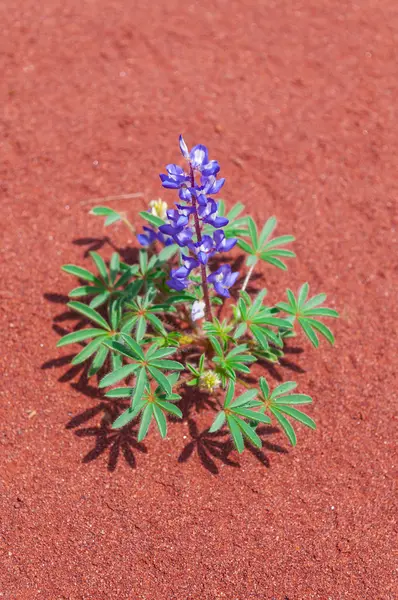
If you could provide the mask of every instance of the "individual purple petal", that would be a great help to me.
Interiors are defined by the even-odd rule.
[[[179,177],[183,176],[186,177],[186,176],[183,169],[178,165],[174,164],[168,164],[167,166],[166,164],[166,169],[170,176],[175,176]]]
[[[170,224],[165,224],[159,227],[159,231],[164,234],[172,236],[178,233],[183,229],[181,225],[181,227],[176,227]]]
[[[201,170],[203,165],[206,165],[208,162],[208,151],[205,145],[198,144],[194,146],[190,152],[190,159],[192,168],[199,170]]]
[[[162,174],[159,174],[163,187],[164,187],[168,189],[178,189],[180,184],[176,182],[176,180],[171,178],[166,175]]]
[[[218,162],[219,161],[213,160],[206,164],[202,167],[201,171],[204,176],[208,176],[215,175],[220,171],[220,166]]]
[[[185,228],[178,232],[173,235],[173,238],[176,243],[181,247],[183,247],[187,246],[190,242],[192,238],[193,233],[192,229],[188,228]]]
[[[209,222],[213,227],[218,228],[226,226],[229,222],[229,221],[227,218],[223,217],[213,217],[212,215],[211,220],[206,221]]]
[[[184,186],[179,189],[179,198],[184,201],[189,202],[193,201],[192,200],[192,195],[190,189],[185,186]]]
[[[184,140],[182,135],[180,133],[179,140],[179,144],[182,155],[188,160],[189,160],[189,151],[187,146]]]
[[[166,281],[167,285],[172,289],[176,290],[177,291],[181,291],[185,289],[188,285],[188,281],[184,279],[171,279]]]

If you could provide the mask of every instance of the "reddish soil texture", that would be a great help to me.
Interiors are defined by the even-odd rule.
[[[1,188],[2,192],[1,297],[1,551],[0,598],[19,600],[222,600],[391,600],[397,597],[395,466],[396,462],[397,332],[397,157],[398,5],[395,0],[327,1],[209,0],[199,3],[53,0],[14,2],[1,2],[2,38]],[[214,415],[198,401],[183,423],[172,423],[165,442],[153,431],[143,445],[136,442],[135,429],[111,434],[107,424],[108,405],[66,360],[71,351],[54,349],[60,334],[74,327],[63,306],[73,280],[59,269],[66,262],[89,264],[87,249],[100,247],[108,258],[112,250],[107,234],[121,247],[134,243],[123,226],[105,232],[100,219],[88,216],[91,198],[140,191],[144,198],[112,204],[135,217],[146,201],[161,194],[158,173],[178,156],[177,137],[181,131],[190,143],[207,142],[227,178],[224,196],[230,201],[245,200],[253,216],[260,221],[274,213],[279,219],[279,233],[295,233],[297,257],[286,275],[269,267],[255,285],[269,287],[271,301],[279,301],[286,286],[311,281],[313,293],[324,291],[343,317],[335,324],[336,346],[314,350],[301,337],[293,344],[287,362],[269,372],[272,381],[293,379],[317,401],[308,409],[319,425],[316,433],[299,427],[299,445],[291,451],[279,430],[266,429],[263,452],[246,452],[241,458],[222,441],[205,433]]]

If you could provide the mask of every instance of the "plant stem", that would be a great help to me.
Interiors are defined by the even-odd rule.
[[[205,307],[205,319],[212,322],[212,310],[210,300],[209,290],[207,280],[206,266],[202,263],[200,264],[201,272],[201,276],[203,293],[204,297]],[[197,209],[196,199],[194,195],[192,195],[192,205],[194,209],[194,217],[195,229],[198,243],[202,242],[201,228],[198,214]],[[191,186],[193,189],[195,182],[194,177],[194,173],[191,163],[190,165],[190,172]]]
[[[249,281],[254,269],[256,263],[254,263],[249,269],[248,271],[242,287],[241,290],[241,291],[245,291]]]

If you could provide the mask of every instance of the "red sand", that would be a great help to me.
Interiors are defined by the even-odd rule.
[[[2,213],[1,285],[1,473],[0,598],[16,600],[138,600],[390,600],[397,598],[396,527],[397,510],[393,484],[396,459],[397,325],[397,82],[398,4],[393,0],[271,2],[208,0],[201,3],[50,0],[7,1],[0,4],[3,114],[0,122]],[[60,333],[74,323],[59,317],[73,280],[59,270],[65,262],[89,263],[83,256],[88,247],[101,246],[104,234],[101,220],[89,216],[87,198],[142,191],[147,201],[161,193],[158,176],[165,163],[178,158],[177,135],[183,131],[189,144],[206,142],[228,177],[224,195],[230,201],[244,200],[257,220],[276,214],[280,233],[295,233],[297,257],[287,275],[265,268],[263,281],[275,302],[286,287],[310,280],[314,294],[323,290],[343,316],[334,327],[338,344],[315,351],[301,339],[295,344],[306,352],[289,354],[288,362],[271,373],[271,378],[295,379],[316,401],[309,411],[319,425],[316,433],[299,428],[299,445],[291,451],[280,432],[267,429],[263,454],[245,453],[243,457],[201,434],[214,418],[210,410],[191,411],[189,422],[172,424],[165,443],[153,431],[141,446],[130,433],[108,435],[109,411],[93,387],[77,384],[79,378],[55,348]],[[112,204],[134,216],[144,205],[144,199]],[[133,243],[121,226],[109,232],[118,246]],[[107,257],[112,250],[106,240],[103,249]]]

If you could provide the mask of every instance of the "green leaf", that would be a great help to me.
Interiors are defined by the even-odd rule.
[[[260,388],[263,395],[265,399],[268,399],[270,390],[269,391],[269,386],[266,379],[264,377],[260,377],[259,382]]]
[[[123,339],[132,351],[134,355],[136,355],[140,360],[144,360],[145,356],[140,346],[130,335],[123,333],[121,334]]]
[[[114,371],[122,367],[123,363],[122,355],[112,352],[111,355],[112,371]]]
[[[277,386],[273,391],[271,395],[272,399],[283,394],[288,392],[296,388],[298,384],[292,381],[288,381]]]
[[[307,302],[306,303],[303,308],[306,310],[311,309],[321,304],[325,301],[327,297],[326,294],[322,293],[313,297]]]
[[[183,415],[181,411],[178,407],[171,403],[163,400],[157,400],[157,404],[162,408],[168,412],[180,418],[182,418]]]
[[[110,332],[110,328],[111,329],[109,325],[102,316],[93,309],[82,303],[77,301],[71,301],[66,305],[70,308],[78,312],[99,325]]]
[[[241,420],[240,418],[238,423],[240,428],[243,432],[244,435],[255,447],[260,448],[262,447],[262,441],[252,427],[242,419]]]
[[[157,422],[158,428],[162,438],[166,438],[165,437],[167,433],[167,422],[164,414],[161,409],[157,404],[153,404],[153,410],[156,422]]]
[[[108,291],[103,292],[103,293],[96,296],[92,299],[89,305],[90,307],[94,309],[100,306],[105,303],[110,296],[110,292]]]
[[[103,206],[97,206],[99,207],[95,207],[90,210],[90,214],[92,214],[98,216],[107,216],[107,217],[111,216],[116,215],[121,218],[119,214],[111,208]]]
[[[258,249],[258,236],[256,224],[251,216],[247,217],[247,224],[250,236],[251,241],[253,246],[253,249],[256,250]]]
[[[137,412],[130,407],[125,411],[113,422],[112,427],[112,429],[117,429],[122,427],[130,422],[136,417]]]
[[[146,387],[148,385],[148,381],[145,368],[141,368],[136,378],[135,387],[134,392],[132,396],[132,407],[137,403],[136,402],[141,400]]]
[[[158,227],[162,225],[164,225],[164,222],[161,218],[151,214],[151,213],[143,211],[142,211],[138,213],[140,214],[139,215],[148,222],[156,227]]]
[[[269,345],[267,337],[264,332],[264,330],[260,327],[256,325],[250,325],[250,330],[258,343],[264,350],[268,349]]]
[[[275,217],[270,217],[264,225],[260,234],[259,241],[259,247],[263,246],[266,241],[270,235],[271,235],[277,224],[277,221]]]
[[[148,403],[145,408],[142,414],[139,430],[137,438],[138,442],[143,440],[147,434],[153,414],[153,403]]]
[[[246,323],[240,323],[237,327],[233,336],[235,338],[233,339],[238,339],[243,335],[246,333],[247,327]]]
[[[72,359],[71,364],[75,365],[79,364],[83,362],[93,354],[103,342],[103,337],[97,337],[84,347],[82,351],[80,352]]]
[[[232,438],[236,448],[241,455],[244,449],[244,444],[242,432],[235,418],[231,415],[226,415],[228,426],[232,436]]]
[[[91,250],[90,255],[96,266],[101,276],[106,283],[108,283],[108,278],[107,269],[104,261],[100,255],[96,252],[92,251]]]
[[[99,388],[107,387],[112,385],[126,378],[137,370],[138,365],[128,364],[108,374],[104,377],[102,379],[99,383]]]
[[[243,406],[252,400],[256,397],[258,393],[258,389],[252,389],[247,391],[241,395],[237,397],[235,401],[230,405],[231,410],[232,409]]]
[[[276,408],[271,407],[270,409],[272,413],[275,417],[281,426],[288,438],[292,446],[296,446],[297,440],[296,435],[292,426],[286,417],[280,412]]]
[[[309,290],[309,283],[305,283],[300,287],[299,291],[298,298],[297,302],[299,309],[302,309],[307,299]]]
[[[261,422],[262,423],[269,424],[271,423],[271,419],[266,415],[261,412],[254,411],[246,408],[240,408],[236,410],[233,412],[248,419],[251,421]]]
[[[254,250],[253,249],[246,241],[239,239],[238,242],[238,246],[245,252],[250,255],[252,255],[254,254]]]
[[[85,340],[91,338],[95,338],[99,336],[104,336],[104,331],[101,329],[89,328],[91,329],[84,329],[73,332],[66,335],[59,340],[55,346],[60,347],[73,343],[77,343]]]
[[[76,265],[68,264],[62,266],[61,269],[66,273],[74,275],[79,278],[101,286],[102,282],[93,274],[89,271]]]
[[[176,361],[170,360],[153,360],[153,358],[150,362],[150,365],[164,370],[184,370],[185,366],[180,363]]]
[[[299,317],[298,320],[305,334],[315,348],[319,347],[319,341],[316,334],[313,330],[309,323],[307,322],[307,318],[303,318]]]
[[[155,344],[148,349],[147,355],[147,359],[150,359],[150,361],[161,359],[165,357],[169,356],[173,354],[177,351],[177,348],[170,347],[160,348],[159,350]]]
[[[230,404],[234,396],[235,388],[235,386],[233,382],[231,380],[228,386],[224,402],[224,408],[227,408]]]
[[[210,341],[214,349],[218,356],[223,356],[223,351],[221,346],[218,340],[214,336],[210,336],[209,334],[208,338]]]
[[[154,329],[164,335],[166,335],[166,331],[160,319],[153,314],[152,314],[148,312],[146,316],[148,320]]]
[[[167,394],[171,394],[172,393],[172,389],[170,383],[168,379],[161,371],[154,367],[150,365],[147,366],[148,370],[152,376]]]
[[[146,320],[144,316],[140,316],[137,321],[136,330],[135,334],[137,342],[141,342],[146,332],[147,324]]]
[[[268,242],[266,246],[267,251],[279,246],[281,246],[295,241],[295,237],[291,235],[283,235],[285,236],[280,236]]]
[[[287,266],[280,260],[267,252],[264,252],[260,254],[260,258],[266,262],[280,269],[285,271],[287,270]]]
[[[90,377],[97,373],[100,370],[104,363],[107,357],[109,350],[105,345],[102,345],[98,350],[93,360],[89,370],[88,373],[88,377]]]
[[[209,432],[212,433],[217,431],[223,426],[225,422],[226,416],[224,411],[220,411],[217,415],[213,423],[209,429]]]
[[[291,404],[295,405],[312,403],[312,399],[310,396],[302,394],[290,394],[285,396],[281,396],[277,398],[274,398],[274,404],[280,405],[281,404],[285,405],[286,404]]]
[[[123,219],[121,215],[117,213],[115,213],[106,217],[104,224],[105,226],[106,227],[118,221]]]
[[[103,292],[103,288],[91,286],[82,286],[75,288],[69,292],[69,297],[73,298],[77,297],[81,297],[90,295],[102,293]]]
[[[339,313],[335,310],[329,308],[323,307],[319,307],[321,308],[305,309],[302,311],[304,316],[321,316],[337,318],[339,317]]]
[[[110,263],[110,269],[111,281],[113,284],[119,272],[120,268],[120,259],[119,254],[116,252],[112,254],[112,255]]]
[[[285,414],[286,414],[310,428],[312,429],[316,429],[316,425],[314,421],[309,416],[302,412],[290,406],[286,406],[278,405],[278,410]]]
[[[331,345],[333,345],[335,341],[334,335],[328,327],[322,323],[314,319],[310,318],[306,318],[306,322],[315,329],[319,331],[320,334],[324,336]]]
[[[105,343],[112,351],[117,352],[124,356],[133,360],[137,360],[137,356],[130,348],[123,344],[122,344],[114,339],[110,340],[107,340]]]
[[[131,398],[131,396],[134,390],[134,388],[130,386],[126,387],[124,387],[114,388],[105,393],[105,396],[111,398]]]
[[[286,293],[287,293],[288,300],[295,313],[297,312],[298,308],[295,297],[293,293],[290,289],[287,289]]]

